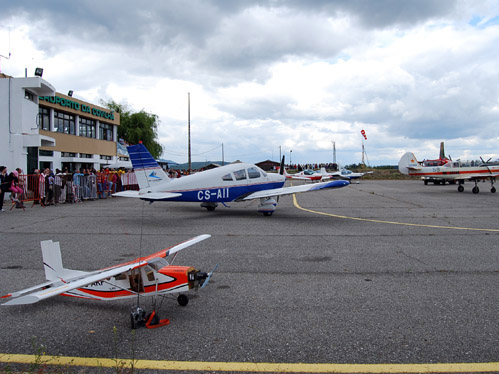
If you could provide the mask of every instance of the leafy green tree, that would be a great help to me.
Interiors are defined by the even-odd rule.
[[[143,110],[136,112],[131,111],[127,104],[117,103],[112,100],[108,102],[102,101],[103,106],[120,113],[120,126],[118,126],[118,137],[123,139],[130,144],[137,144],[141,141],[155,159],[159,158],[163,152],[163,148],[157,139],[157,131],[159,123],[158,115],[148,113]]]

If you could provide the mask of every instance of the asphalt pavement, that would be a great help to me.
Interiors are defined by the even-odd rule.
[[[481,363],[499,361],[498,287],[499,279],[499,194],[489,193],[489,185],[482,185],[480,194],[472,194],[469,183],[461,194],[455,186],[425,186],[419,181],[365,181],[341,189],[320,191],[281,197],[274,215],[267,218],[257,212],[257,202],[233,203],[209,212],[194,203],[147,203],[134,199],[118,198],[46,207],[34,206],[0,213],[0,296],[45,281],[39,241],[49,239],[60,242],[64,267],[90,271],[127,261],[162,249],[200,234],[211,234],[211,238],[180,252],[175,263],[208,271],[220,264],[209,285],[191,296],[189,304],[181,308],[174,299],[163,300],[160,309],[161,318],[170,318],[170,325],[152,330],[143,328],[131,333],[129,312],[137,304],[137,299],[102,302],[59,297],[24,306],[0,306],[0,354],[34,354],[41,344],[47,354],[76,357],[134,357],[139,359],[208,362],[383,364]],[[138,300],[146,310],[151,308],[151,297]]]

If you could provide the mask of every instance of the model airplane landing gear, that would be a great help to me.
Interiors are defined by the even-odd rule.
[[[178,298],[177,296],[177,301],[180,306],[184,307],[188,304],[189,300],[188,296],[184,294],[179,294]]]

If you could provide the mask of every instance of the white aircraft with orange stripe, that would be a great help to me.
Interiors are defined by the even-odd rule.
[[[459,193],[464,191],[463,184],[467,179],[476,183],[472,190],[475,194],[479,192],[478,181],[490,180],[491,184],[491,192],[495,194],[496,190],[494,184],[496,179],[499,175],[499,163],[495,162],[473,161],[449,161],[443,165],[426,167],[422,162],[418,162],[415,156],[412,152],[407,152],[401,158],[398,165],[399,171],[403,174],[412,176],[429,177],[433,179],[440,179],[450,181],[455,181],[459,183],[458,189]]]
[[[178,294],[177,301],[182,306],[186,306],[189,300],[185,292],[205,287],[209,281],[215,269],[209,273],[201,272],[193,267],[172,265],[178,251],[211,237],[205,234],[193,238],[145,257],[141,257],[129,262],[91,272],[68,269],[63,267],[59,243],[48,240],[41,242],[43,262],[47,282],[0,297],[0,299],[9,299],[1,305],[15,305],[30,304],[59,295],[94,300],[110,300],[137,297],[143,295],[151,295]],[[132,328],[138,327],[134,323],[132,317]],[[159,321],[151,322],[152,325],[158,325]],[[170,263],[165,259],[172,255]]]

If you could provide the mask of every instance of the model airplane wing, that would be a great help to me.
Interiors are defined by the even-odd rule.
[[[257,191],[237,200],[243,201],[261,198],[272,197],[291,194],[319,190],[327,188],[339,188],[347,186],[350,182],[341,180],[343,181],[337,181],[325,182],[313,184],[308,184],[297,186],[284,187],[280,188]]]
[[[119,266],[105,270],[92,273],[69,280],[59,280],[45,283],[23,290],[3,296],[2,298],[12,297],[12,299],[1,305],[12,305],[31,304],[52,297],[59,295],[77,288],[83,287],[96,282],[101,281],[114,276],[146,265],[148,262],[143,261]]]
[[[180,193],[162,192],[140,193],[139,191],[134,191],[128,190],[130,191],[124,191],[112,194],[114,196],[129,197],[136,198],[152,200],[165,200],[174,198],[182,196]]]

